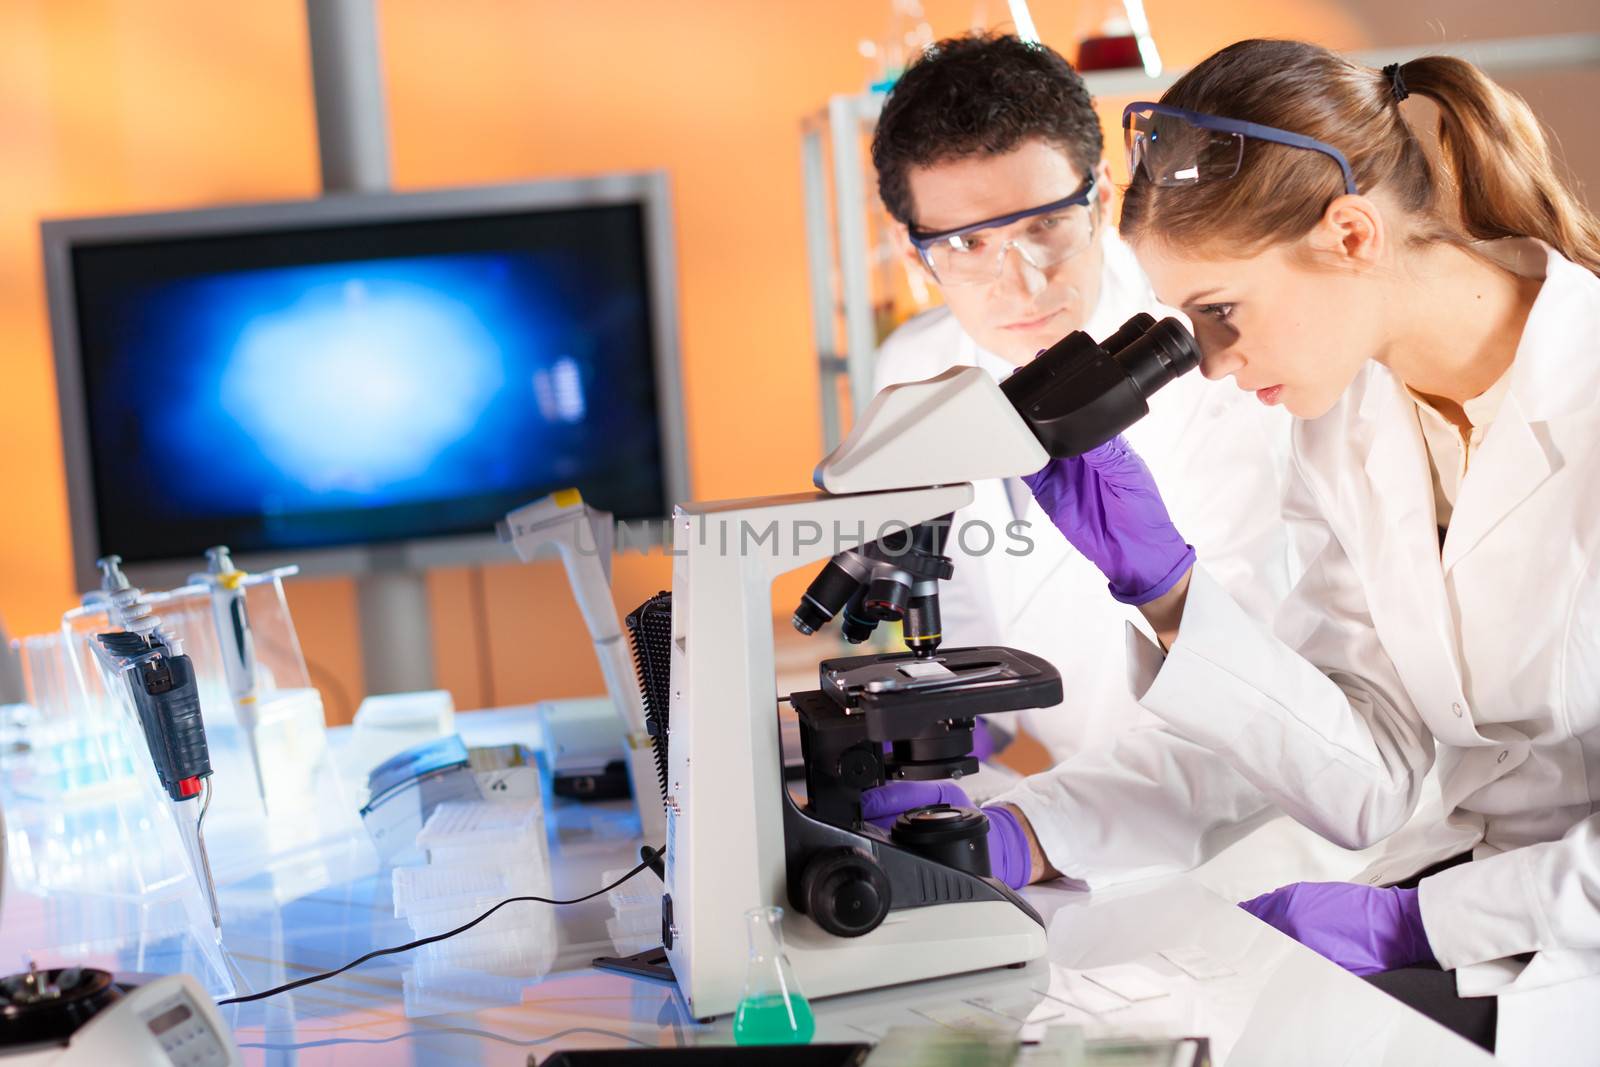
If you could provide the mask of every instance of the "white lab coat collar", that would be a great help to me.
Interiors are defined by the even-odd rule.
[[[1529,238],[1511,238],[1474,245],[1478,253],[1523,276],[1545,278],[1526,323],[1509,374],[1509,393],[1529,421],[1544,421],[1586,405],[1594,399],[1593,386],[1600,381],[1600,368],[1583,356],[1595,333],[1574,326],[1571,316],[1582,304],[1582,298],[1600,279],[1540,242]],[[1368,415],[1366,406],[1381,398],[1377,392],[1369,391],[1363,399],[1362,416]]]
[[[1574,323],[1574,317],[1599,279],[1539,242],[1520,238],[1480,244],[1479,251],[1509,268],[1534,277],[1541,267],[1545,280],[1531,310],[1510,371],[1508,396],[1477,454],[1459,493],[1441,556],[1445,574],[1458,565],[1496,524],[1540,486],[1558,467],[1561,459],[1534,426],[1594,404],[1600,382],[1600,369],[1587,350],[1600,330],[1600,322]],[[1360,416],[1377,422],[1366,471],[1385,498],[1430,508],[1432,499],[1427,460],[1405,388],[1385,369],[1377,368],[1360,402]],[[1408,512],[1395,526],[1397,536],[1432,536],[1434,522],[1412,522]]]
[[[1372,438],[1363,464],[1366,486],[1352,486],[1352,496],[1333,505],[1346,509],[1357,524],[1381,524],[1381,530],[1364,531],[1373,538],[1381,537],[1387,550],[1372,563],[1377,570],[1369,577],[1395,589],[1393,604],[1404,604],[1408,624],[1387,626],[1386,642],[1401,668],[1406,687],[1412,692],[1448,694],[1445,699],[1461,707],[1462,672],[1442,570],[1419,562],[1438,557],[1439,547],[1430,469],[1413,402],[1403,386],[1384,368],[1373,363],[1358,410],[1360,419],[1348,430],[1359,434],[1366,427]],[[1435,724],[1435,733],[1451,744],[1468,747],[1488,743],[1465,717]],[[1381,624],[1380,609],[1375,609],[1374,622]]]
[[[1511,369],[1509,393],[1499,415],[1490,427],[1460,490],[1441,558],[1446,574],[1462,562],[1496,524],[1527,498],[1560,467],[1562,460],[1550,436],[1541,432],[1539,426],[1594,404],[1600,371],[1592,357],[1593,338],[1600,332],[1589,297],[1600,284],[1600,279],[1540,243],[1525,239],[1494,242],[1484,250],[1513,269],[1538,269],[1536,250],[1542,250],[1544,281],[1524,328]],[[1587,323],[1574,322],[1575,311],[1588,307]]]
[[[1600,381],[1600,367],[1592,357],[1594,338],[1600,335],[1600,313],[1596,312],[1592,295],[1600,285],[1600,278],[1539,242],[1493,241],[1494,245],[1528,244],[1545,252],[1544,281],[1525,326],[1512,369],[1510,396],[1529,423],[1546,421],[1590,407],[1596,400]],[[1580,322],[1573,319],[1580,309],[1586,309]]]

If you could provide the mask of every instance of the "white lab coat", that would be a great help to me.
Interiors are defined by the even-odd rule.
[[[993,480],[976,484],[974,502],[955,516],[949,553],[955,562],[954,575],[941,589],[943,628],[947,645],[1003,644],[1043,656],[1061,672],[1066,699],[1056,707],[1019,713],[1019,720],[1058,760],[1134,728],[1158,725],[1126,692],[1122,622],[1139,618],[1136,611],[1109,598],[1104,577],[1062,538],[1022,484]],[[1279,510],[1289,419],[1236,390],[1211,388],[1196,371],[1171,382],[1151,399],[1151,413],[1128,430],[1125,436],[1153,470],[1177,526],[1239,600],[1266,619],[1288,588]],[[945,308],[914,317],[885,341],[876,358],[874,388],[928,378],[956,365],[977,365],[1001,380],[1015,368],[976,346]],[[1100,299],[1084,330],[1099,341],[1139,311],[1161,316],[1178,314],[1159,304],[1126,244],[1107,233]],[[1017,519],[1028,525],[1019,538],[1007,532]]]
[[[1388,882],[1470,848],[1475,860],[1423,881],[1419,900],[1428,937],[1442,965],[1456,970],[1462,995],[1500,994],[1499,1054],[1515,1063],[1600,1063],[1600,637],[1600,279],[1533,241],[1488,245],[1492,253],[1546,278],[1518,345],[1507,398],[1465,476],[1442,550],[1436,532],[1429,467],[1412,400],[1386,368],[1370,363],[1328,415],[1295,425],[1285,519],[1295,553],[1307,566],[1270,630],[1240,608],[1202,566],[1196,568],[1177,640],[1168,654],[1134,630],[1128,632],[1130,686],[1179,739],[1211,752],[1302,822],[1348,847],[1364,847],[1398,831],[1411,815],[1428,769],[1436,764],[1447,820],[1430,826],[1413,823],[1389,842],[1367,880]],[[1177,809],[1161,819],[1163,837],[1221,825]],[[1237,803],[1229,779],[1192,770],[1191,781],[1209,780]],[[1072,865],[1073,841],[1056,840],[1048,854]]]

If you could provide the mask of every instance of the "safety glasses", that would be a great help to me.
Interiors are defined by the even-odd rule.
[[[977,222],[957,229],[933,232],[910,228],[907,236],[938,282],[946,286],[989,283],[1001,276],[1006,252],[1013,249],[1034,268],[1045,270],[1083,252],[1093,240],[1095,182],[1092,173],[1071,195],[1048,204]]]
[[[1358,192],[1348,160],[1338,149],[1314,138],[1264,125],[1220,117],[1153,102],[1134,102],[1124,109],[1122,123],[1131,178],[1140,169],[1153,184],[1164,187],[1183,186],[1232,178],[1239,172],[1246,137],[1323,153],[1339,165],[1348,195]]]

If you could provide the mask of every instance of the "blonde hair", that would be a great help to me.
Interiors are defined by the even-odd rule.
[[[1397,78],[1410,95],[1426,97],[1438,105],[1441,176],[1401,113],[1390,73],[1364,67],[1321,47],[1294,41],[1245,40],[1219,51],[1179,79],[1162,98],[1163,104],[1275,127],[1323,140],[1345,154],[1362,194],[1386,190],[1418,224],[1415,238],[1459,243],[1514,236],[1539,238],[1570,260],[1600,275],[1600,221],[1561,180],[1542,129],[1526,103],[1464,60],[1430,55],[1399,65]],[[1152,234],[1166,242],[1193,247],[1223,240],[1247,251],[1301,237],[1319,222],[1329,202],[1346,190],[1337,165],[1323,154],[1247,137],[1238,174],[1231,179],[1180,187],[1158,187],[1136,170],[1125,193],[1119,231],[1130,241]]]

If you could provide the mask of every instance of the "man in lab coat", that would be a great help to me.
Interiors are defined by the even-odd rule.
[[[873,386],[925,379],[956,365],[976,365],[1000,379],[1076,329],[1102,341],[1135,313],[1178,314],[1160,305],[1110,220],[1112,181],[1102,154],[1101,126],[1080,76],[1053,50],[1008,36],[973,36],[942,41],[908,70],[885,103],[872,148],[884,204],[922,248],[908,241],[905,254],[941,288],[946,306],[918,315],[886,339],[877,356]],[[1139,617],[1104,595],[1105,578],[1058,536],[1019,478],[977,484],[974,502],[955,517],[949,549],[956,571],[941,593],[944,631],[950,645],[1004,644],[1041,655],[1061,670],[1066,698],[1060,706],[1022,713],[1022,724],[1059,760],[1154,720],[1129,697],[1124,677],[1123,620]],[[1178,378],[1151,399],[1151,412],[1125,435],[1152,468],[1181,527],[1241,602],[1265,617],[1287,589],[1278,503],[1288,420],[1237,390],[1208,387],[1197,373]],[[1033,209],[1074,199],[1083,201],[1038,214]],[[972,231],[973,223],[1009,218],[1009,222]]]

